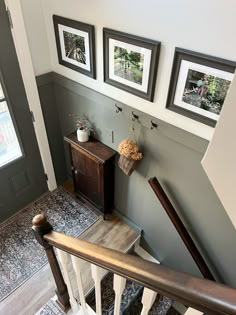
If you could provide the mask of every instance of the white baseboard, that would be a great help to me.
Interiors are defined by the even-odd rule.
[[[197,310],[190,308],[188,308],[187,312],[184,314],[189,315],[203,315],[203,313]]]
[[[141,247],[139,243],[137,244],[135,244],[134,251],[137,255],[144,259],[154,263],[160,264],[160,263],[157,259],[152,256],[145,250]]]

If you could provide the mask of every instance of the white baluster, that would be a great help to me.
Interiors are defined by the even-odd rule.
[[[120,313],[121,297],[124,290],[125,289],[126,279],[122,277],[115,274],[114,275],[114,279],[113,288],[115,292],[115,300],[114,311],[114,315],[119,315]]]
[[[85,315],[88,313],[87,310],[85,298],[83,287],[82,278],[80,268],[80,259],[72,255],[71,256],[72,264],[75,271],[76,275],[77,282],[79,295],[80,299],[80,304],[81,302],[82,309]]]
[[[191,308],[187,308],[189,309],[183,314],[188,315],[202,315],[203,313],[197,310]]]
[[[78,305],[73,293],[71,282],[68,269],[67,266],[69,258],[69,254],[59,249],[57,249],[59,261],[60,261],[62,267],[64,279],[67,286],[69,296],[70,300],[71,307],[73,312],[74,315],[79,309]]]
[[[103,269],[95,265],[91,264],[92,277],[94,281],[95,286],[95,290],[96,308],[96,314],[98,315],[102,315],[102,311],[101,296],[101,282],[103,275]]]
[[[157,292],[155,292],[147,288],[144,288],[142,299],[143,308],[142,309],[141,315],[147,315],[153,304],[156,298],[157,294]]]

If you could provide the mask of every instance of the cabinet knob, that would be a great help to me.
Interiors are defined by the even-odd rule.
[[[75,169],[74,173],[77,175],[78,174],[78,170]]]

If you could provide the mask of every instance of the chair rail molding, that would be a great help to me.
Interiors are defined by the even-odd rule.
[[[11,30],[15,47],[18,60],[29,105],[30,110],[34,113],[35,120],[34,125],[36,136],[44,169],[48,177],[48,187],[50,191],[54,190],[57,186],[53,165],[50,150],[43,116],[39,97],[34,72],[28,41],[25,28],[21,5],[20,0],[5,0],[6,7],[10,12],[12,26]]]

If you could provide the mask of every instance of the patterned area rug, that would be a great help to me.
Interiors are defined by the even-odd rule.
[[[35,315],[64,315],[67,314],[63,312],[57,304],[54,299],[51,299],[48,303],[39,310]]]
[[[66,191],[61,186],[58,189],[45,195],[40,199],[22,210],[12,217],[4,222],[0,226],[0,301],[2,300],[39,270],[47,263],[47,259],[43,249],[36,241],[31,230],[31,223],[34,216],[40,213],[44,213],[53,227],[55,231],[59,231],[75,237],[77,237],[98,220],[99,216]]]
[[[172,306],[172,304],[175,302],[169,298],[164,296],[157,295],[157,297],[153,305],[148,314],[151,315],[167,315],[165,314],[172,315],[180,315]],[[142,296],[140,295],[138,299],[135,300],[135,301],[128,310],[125,314],[125,315],[129,315],[140,314],[142,309],[142,305],[141,300]]]

